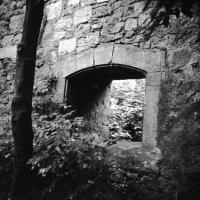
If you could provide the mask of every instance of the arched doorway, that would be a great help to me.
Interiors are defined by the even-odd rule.
[[[109,116],[112,115],[111,110],[110,86],[113,80],[138,79],[146,78],[146,71],[142,70],[128,66],[113,64],[105,65],[95,66],[78,71],[65,78],[65,84],[64,101],[72,106],[76,111],[78,116],[82,116],[86,118],[88,122],[87,126],[90,131],[98,132],[101,136],[108,137],[109,133]]]
[[[102,96],[109,87],[108,87],[111,80],[119,79],[121,78],[125,79],[129,77],[131,78],[146,77],[145,96],[146,94],[145,103],[144,121],[143,132],[143,137],[142,144],[145,145],[155,146],[157,144],[156,140],[157,134],[157,120],[159,96],[161,80],[164,73],[165,61],[165,52],[158,49],[145,49],[137,48],[129,45],[108,44],[102,45],[94,49],[90,49],[74,55],[68,55],[57,62],[56,71],[58,78],[57,90],[55,96],[56,99],[62,102],[66,100],[66,95],[70,99],[71,97],[71,102],[78,105],[81,100],[80,95],[68,95],[68,91],[70,94],[70,88],[76,87],[77,91],[84,87],[89,89],[91,85],[100,87]],[[76,100],[72,97],[76,96]],[[94,93],[94,98],[97,94]]]

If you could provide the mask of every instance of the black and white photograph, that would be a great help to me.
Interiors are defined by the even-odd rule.
[[[200,200],[200,0],[0,0],[0,200]]]

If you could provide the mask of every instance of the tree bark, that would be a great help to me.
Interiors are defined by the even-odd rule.
[[[37,46],[41,23],[42,22],[44,5],[44,0],[26,0],[26,10],[21,44],[18,46],[17,51],[16,69],[15,86],[14,96],[11,107],[12,113],[12,129],[14,140],[14,146],[15,150],[14,155],[14,164],[13,177],[10,196],[11,200],[28,200],[32,199],[31,194],[31,187],[30,174],[27,166],[27,162],[32,155],[33,147],[33,141],[32,120],[31,116],[32,110],[32,96],[34,80],[35,68]]]

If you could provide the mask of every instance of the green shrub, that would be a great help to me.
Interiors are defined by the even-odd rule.
[[[37,171],[38,175],[48,180],[45,186],[42,190],[42,199],[72,199],[76,200],[80,199],[85,200],[95,199],[116,200],[121,199],[124,195],[125,189],[127,186],[123,174],[124,170],[120,169],[116,162],[109,162],[107,159],[108,151],[99,144],[103,141],[97,139],[94,133],[86,133],[85,128],[84,119],[79,117],[72,117],[75,112],[65,105],[54,105],[55,109],[50,112],[44,112],[46,115],[40,115],[41,111],[39,108],[43,109],[46,108],[45,102],[38,101],[37,108],[37,112],[33,113],[34,119],[34,128],[35,132],[34,145],[34,154],[32,158],[29,162],[33,171]],[[54,104],[48,100],[46,104]],[[44,106],[40,106],[41,103]]]
[[[112,84],[111,93],[112,111],[110,118],[110,125],[111,137],[116,137],[129,139],[133,141],[141,141],[142,137],[143,122],[144,104],[144,98],[145,92],[144,81],[143,79],[141,80],[137,80],[134,82],[129,80],[121,81],[114,82],[114,84]]]

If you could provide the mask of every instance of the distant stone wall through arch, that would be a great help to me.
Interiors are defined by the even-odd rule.
[[[106,118],[102,117],[105,113],[105,109],[109,106],[105,103],[109,95],[109,86],[112,80],[134,78],[142,78],[146,77],[145,96],[145,109],[143,127],[143,138],[142,143],[145,145],[156,146],[158,105],[161,80],[164,74],[165,58],[165,51],[158,49],[143,49],[134,47],[129,45],[109,44],[105,44],[74,55],[67,55],[60,58],[57,63],[56,69],[56,73],[58,77],[57,92],[56,90],[55,98],[60,101],[64,101],[66,86],[68,92],[67,101],[79,105],[81,107],[91,111],[93,118],[98,119],[99,115],[102,119],[98,123],[106,122]],[[83,95],[89,93],[88,99],[84,101]],[[92,93],[92,85],[99,88],[98,92],[94,89]],[[83,106],[80,105],[82,100]],[[86,108],[87,103],[88,101],[88,108]]]

